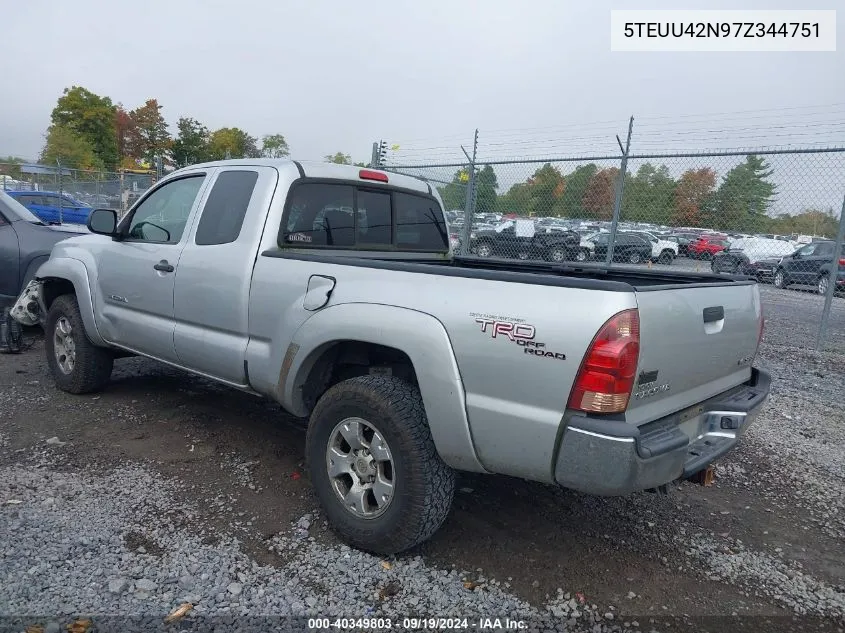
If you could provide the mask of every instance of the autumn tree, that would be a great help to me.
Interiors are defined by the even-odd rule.
[[[530,216],[546,216],[559,214],[558,204],[565,191],[565,181],[560,171],[549,163],[546,163],[533,174],[527,181],[530,198],[527,211]]]
[[[221,128],[211,133],[209,140],[209,150],[210,158],[217,160],[229,158],[255,158],[260,157],[261,153],[257,145],[258,140],[239,128]]]
[[[116,108],[109,97],[102,97],[80,86],[73,86],[64,90],[51,114],[52,125],[57,127],[62,131],[56,132],[64,141],[69,140],[71,136],[81,138],[93,152],[99,164],[112,170],[119,162],[118,143],[115,125],[115,116]],[[68,136],[69,130],[75,134]]]
[[[766,213],[776,191],[775,185],[768,180],[773,171],[763,157],[748,155],[745,162],[736,166],[726,174],[716,194],[716,201],[710,224],[715,228],[725,230],[738,230],[755,231],[761,229],[768,219]]]
[[[180,117],[177,123],[177,135],[170,148],[170,158],[176,166],[184,166],[204,162],[211,159],[209,144],[210,140],[209,130],[197,120],[190,117]]]
[[[54,166],[58,163],[66,167],[85,170],[103,169],[103,164],[93,147],[83,135],[74,129],[65,126],[54,124],[48,129],[45,145],[41,152],[40,161],[44,164]]]
[[[262,155],[267,158],[282,158],[290,155],[289,146],[284,136],[280,134],[276,134],[272,135],[265,135],[262,139]]]
[[[587,219],[610,220],[613,214],[616,181],[619,174],[619,168],[612,167],[597,171],[590,180],[583,196],[582,203]]]
[[[559,204],[560,211],[560,215],[570,218],[585,218],[587,213],[583,206],[583,200],[589,184],[598,170],[596,164],[590,164],[579,166],[572,172],[565,176],[565,188]]]
[[[700,226],[702,222],[702,215],[705,208],[712,199],[715,191],[716,177],[715,171],[709,168],[702,168],[697,170],[690,169],[684,172],[678,181],[674,194],[674,206],[670,221],[672,226]]]
[[[122,105],[118,104],[115,110],[115,129],[118,153],[121,167],[130,168],[134,166],[136,162],[140,157],[140,139],[138,135],[138,131],[134,121],[128,112],[124,109]]]
[[[156,157],[163,156],[170,150],[171,138],[167,124],[161,112],[162,106],[154,99],[148,99],[143,105],[133,110],[129,114],[134,126],[138,144],[137,157],[150,165],[154,164]]]

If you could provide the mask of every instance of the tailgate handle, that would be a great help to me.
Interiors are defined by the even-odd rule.
[[[703,309],[703,319],[704,323],[710,323],[722,320],[724,319],[724,306],[714,306],[712,307],[708,307]]]

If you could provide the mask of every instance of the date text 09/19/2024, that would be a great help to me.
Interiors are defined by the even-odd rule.
[[[428,618],[411,617],[400,620],[394,620],[390,618],[308,618],[308,630],[361,630],[372,631],[396,629],[411,630],[487,630],[493,631],[510,630],[523,630],[527,628],[527,623],[523,620],[518,619],[491,617],[467,618]]]

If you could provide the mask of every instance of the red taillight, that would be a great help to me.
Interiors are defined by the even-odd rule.
[[[626,409],[634,383],[639,356],[640,339],[638,309],[631,309],[618,313],[603,325],[589,347],[580,368],[568,401],[568,408],[593,413],[619,413]]]
[[[359,177],[360,179],[376,181],[388,183],[388,177],[386,173],[365,169],[359,170]]]
[[[840,258],[838,261],[839,266],[845,266],[845,258]]]

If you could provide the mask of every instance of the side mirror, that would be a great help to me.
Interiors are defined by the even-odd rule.
[[[115,235],[117,224],[117,215],[116,210],[100,208],[94,210],[88,215],[87,226],[92,233],[111,236]]]

